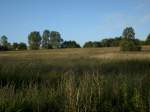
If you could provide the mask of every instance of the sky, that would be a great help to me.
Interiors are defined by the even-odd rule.
[[[32,31],[40,31],[42,35],[43,30],[47,29],[51,31],[60,31],[61,35],[64,40],[75,40],[82,45],[87,41],[99,41],[103,39],[112,37],[121,36],[124,28],[132,26],[135,29],[136,37],[143,40],[150,32],[150,10],[149,3],[150,5],[150,0],[0,0],[0,36],[4,35],[8,36],[9,42],[26,42],[27,44],[27,40],[28,34]]]

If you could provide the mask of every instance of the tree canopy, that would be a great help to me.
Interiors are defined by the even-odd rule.
[[[70,41],[72,40],[68,41],[64,41],[62,44],[62,48],[80,48],[80,45],[75,41]]]
[[[128,27],[124,29],[123,32],[123,38],[120,44],[120,50],[123,51],[140,51],[141,49],[140,41],[137,39],[135,39],[135,33],[133,28],[132,27]]]
[[[149,45],[150,45],[150,35],[149,33],[146,39],[146,44]]]
[[[48,30],[44,30],[42,37],[42,48],[48,49],[51,48],[50,41],[50,31]]]
[[[3,46],[7,46],[8,44],[8,38],[4,35],[3,35],[0,40],[1,45]]]
[[[46,29],[46,30],[43,31],[42,36],[41,36],[40,32],[36,31],[33,31],[29,33],[28,38],[28,44],[30,49],[32,49],[36,50],[40,48],[45,49],[49,49],[54,48],[52,49],[63,48],[79,48],[81,47],[77,42],[73,40],[67,41],[63,41],[63,39],[58,31],[50,31]],[[150,33],[147,37],[146,40],[140,40],[136,38],[135,37],[135,32],[133,28],[131,27],[127,27],[123,30],[122,35],[123,36],[120,36],[112,38],[105,38],[100,41],[88,41],[84,43],[83,48],[90,48],[107,47],[118,47],[121,45],[125,47],[134,44],[136,47],[133,48],[139,47],[137,48],[140,48],[140,45],[150,45]],[[0,50],[24,50],[28,48],[28,47],[25,42],[24,44],[23,42],[19,43],[16,42],[12,43],[12,46],[8,41],[8,40],[7,36],[3,35],[0,39]],[[127,40],[124,42],[122,41]],[[131,40],[130,42],[128,41]],[[132,41],[134,42],[131,42]],[[128,42],[130,43],[127,43]]]
[[[51,31],[50,36],[50,44],[52,47],[53,48],[61,48],[61,43],[62,45],[63,39],[61,37],[60,33],[56,31]]]
[[[4,35],[0,38],[0,50],[9,50],[10,46],[10,43],[8,43],[8,37]]]
[[[135,39],[135,32],[133,28],[132,27],[128,27],[123,30],[123,34],[122,35],[124,39]]]
[[[34,31],[30,33],[28,37],[28,41],[30,49],[36,50],[40,48],[42,38],[41,37],[40,33],[36,31]]]

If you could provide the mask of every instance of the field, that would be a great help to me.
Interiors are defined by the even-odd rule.
[[[150,112],[150,47],[144,46],[141,52],[120,52],[118,48],[104,48],[66,49],[25,51],[18,51],[0,52],[0,112]]]

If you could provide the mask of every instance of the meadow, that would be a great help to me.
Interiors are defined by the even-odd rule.
[[[87,48],[61,49],[41,50],[19,51],[14,51],[0,52],[0,112],[150,112],[150,47],[143,46],[142,51],[138,52],[121,52],[118,47],[106,48]]]

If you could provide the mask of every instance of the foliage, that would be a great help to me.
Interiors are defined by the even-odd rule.
[[[146,39],[145,43],[148,45],[150,45],[150,34],[149,34]]]
[[[107,38],[102,40],[98,42],[96,41],[94,42],[90,41],[85,43],[83,47],[86,48],[92,48],[105,47],[116,47],[120,45],[121,37],[116,37],[114,38]]]
[[[26,43],[21,42],[20,44],[19,42],[18,49],[21,50],[26,50],[27,48],[27,47]]]
[[[101,45],[104,47],[115,47],[119,46],[120,40],[121,42],[121,37],[116,37],[114,38],[108,38],[104,39],[101,41]]]
[[[44,30],[42,37],[42,48],[46,49],[50,49],[51,48],[50,41],[50,31],[48,30]]]
[[[141,49],[141,47],[139,43],[138,44],[136,40],[127,40],[125,39],[121,41],[120,46],[120,50],[123,51],[140,51]]]
[[[8,44],[8,37],[7,37],[4,35],[3,35],[0,40],[0,50],[6,51],[4,50],[10,50],[10,46],[11,46],[9,42]]]
[[[136,51],[141,49],[140,45],[149,45],[150,43],[150,33],[148,36],[146,40],[140,40],[135,38],[135,32],[133,28],[131,27],[126,27],[123,31],[122,36],[111,38],[105,38],[100,41],[89,41],[84,43],[83,48],[91,48],[108,47],[119,47],[121,44],[122,46],[121,50],[125,50],[130,51],[128,50]],[[31,49],[39,49],[41,44],[41,47],[44,49],[61,48],[81,48],[79,44],[74,41],[64,41],[64,43],[62,37],[61,39],[61,35],[59,32],[55,31],[44,30],[42,36],[43,37],[41,37],[39,32],[35,31],[31,32],[28,36],[28,41],[30,50]],[[0,50],[18,50],[18,43],[14,43],[11,45],[12,44],[8,42],[8,38],[6,36],[2,36],[1,40],[0,41]],[[128,45],[124,45],[125,42]],[[127,42],[129,39],[129,43],[127,43]],[[127,47],[128,48],[123,48],[123,47]],[[130,41],[131,39],[133,42]],[[26,47],[23,48],[26,49]],[[134,44],[136,45],[133,45]]]
[[[96,42],[95,40],[95,42],[89,41],[90,42],[86,42],[83,46],[85,48],[94,48],[101,47],[101,43],[100,42]]]
[[[61,37],[60,33],[56,31],[51,31],[50,34],[50,44],[52,47],[53,48],[61,48],[61,43],[62,45],[63,39]]]
[[[3,35],[0,40],[1,45],[5,47],[6,46],[8,45],[8,38],[4,35]]]
[[[140,41],[141,40],[135,39],[135,33],[133,28],[131,27],[126,27],[128,28],[124,29],[123,34],[123,38],[120,44],[120,50],[123,51],[140,51],[141,49],[141,47],[140,44],[141,46]]]
[[[42,39],[39,32],[35,31],[34,31],[30,33],[28,37],[28,41],[30,49],[36,50],[40,48],[41,40]]]
[[[123,38],[128,39],[135,39],[135,33],[133,28],[132,27],[128,27],[123,30],[123,35],[122,33]]]
[[[65,41],[63,42],[61,47],[64,48],[80,48],[80,45],[75,41]]]
[[[142,40],[139,40],[140,45],[142,46],[143,45],[147,45],[146,41]]]
[[[12,49],[15,50],[27,50],[27,47],[26,43],[21,42],[21,43],[14,42],[12,46]]]
[[[105,47],[113,47],[112,43],[113,39],[103,39],[102,42],[102,46]]]
[[[15,42],[12,44],[12,48],[15,50],[19,49],[18,48],[18,44],[19,43]]]
[[[83,46],[85,48],[92,48],[93,46],[93,45],[92,41],[88,41],[90,42],[86,42]]]

